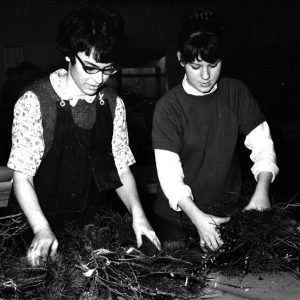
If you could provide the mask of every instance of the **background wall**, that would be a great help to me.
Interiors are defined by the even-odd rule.
[[[300,102],[297,88],[300,82],[300,35],[298,31],[300,27],[300,2],[289,0],[283,2],[264,0],[243,1],[239,0],[211,0],[210,2],[225,16],[227,31],[226,35],[227,45],[226,58],[223,71],[226,75],[240,78],[248,84],[270,122],[282,175],[286,174],[287,181],[293,182],[292,191],[299,183],[298,177],[300,145],[300,124],[299,120],[300,108]],[[19,47],[24,50],[22,59],[33,63],[46,72],[57,67],[61,60],[55,45],[57,23],[62,16],[73,7],[84,1],[74,0],[0,0],[0,88],[4,82],[6,66],[4,58],[7,47]],[[113,0],[102,1],[112,4],[118,8],[124,17],[128,42],[128,48],[132,49],[131,56],[132,63],[145,55],[154,55],[158,52],[166,54],[167,80],[170,88],[182,79],[182,71],[176,59],[176,39],[182,17],[185,11],[196,3],[201,4],[201,0],[196,1],[188,0],[164,0],[160,1],[150,0],[133,0],[129,1]],[[277,184],[282,185],[279,179]]]
[[[231,73],[239,74],[248,77],[278,76],[299,77],[299,60],[300,36],[297,31],[300,23],[298,16],[300,12],[300,5],[298,1],[287,0],[283,4],[276,1],[262,0],[243,1],[231,0],[210,0],[224,15],[227,25],[228,58],[227,66]],[[21,46],[24,50],[24,60],[29,60],[44,69],[51,68],[56,65],[58,58],[55,45],[56,27],[59,20],[68,10],[84,1],[74,0],[0,0],[0,83],[3,82],[5,69],[2,58],[5,46]],[[191,6],[202,1],[184,0],[186,1],[170,0],[157,1],[153,0],[128,1],[108,0],[102,1],[115,5],[121,12],[125,21],[129,47],[156,48],[164,49],[167,53],[174,50],[177,35],[183,13]]]

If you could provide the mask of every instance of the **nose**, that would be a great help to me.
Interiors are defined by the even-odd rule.
[[[210,70],[208,66],[202,66],[204,67],[200,68],[200,75],[202,79],[206,80],[210,78]]]
[[[104,75],[102,71],[99,71],[99,72],[93,75],[93,78],[95,82],[99,85],[102,83],[103,83],[103,81]]]

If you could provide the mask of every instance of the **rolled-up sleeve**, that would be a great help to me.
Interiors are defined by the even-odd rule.
[[[34,176],[40,164],[44,151],[43,129],[39,102],[34,92],[28,91],[17,101],[14,110],[14,117],[12,129],[12,146],[9,159],[7,166],[12,169],[30,176]]]
[[[113,123],[113,129],[112,148],[115,164],[118,170],[120,170],[125,167],[129,166],[135,163],[135,159],[131,150],[129,146],[129,140],[126,119],[126,113],[125,106],[121,98],[117,97],[117,101],[115,111],[115,115]]]
[[[175,153],[167,150],[155,149],[155,156],[158,176],[161,187],[163,191],[169,202],[171,208],[176,211],[182,211],[178,206],[179,201],[184,198],[189,197],[193,200],[192,192],[189,186],[184,183],[184,174],[179,156]]]
[[[273,140],[272,140],[269,127],[267,122],[263,122],[253,130],[246,136],[244,144],[247,148],[251,150],[250,159],[254,162],[253,166],[251,170],[256,180],[257,180],[258,174],[263,171],[267,171],[273,173],[272,179],[272,183],[279,171],[276,160],[276,154],[274,148]]]

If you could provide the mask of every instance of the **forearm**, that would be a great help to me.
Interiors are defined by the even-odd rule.
[[[34,234],[38,231],[43,228],[51,228],[41,209],[34,187],[33,182],[33,178],[18,172],[14,172],[13,182],[14,192],[20,206],[22,210],[33,230]]]
[[[180,200],[187,198],[193,200],[192,192],[189,186],[185,184],[184,179],[184,174],[181,162],[179,155],[173,152],[159,149],[155,149],[155,155],[157,171],[159,181],[162,189],[169,202],[171,208],[176,211],[180,211],[181,209],[178,204]]]
[[[117,193],[119,197],[133,217],[145,216],[145,214],[141,204],[137,190],[136,183],[132,173],[129,167],[127,167],[119,171],[119,175],[122,185],[121,187],[116,190]]]
[[[254,195],[260,196],[264,196],[268,197],[269,192],[269,188],[272,180],[273,175],[271,172],[267,172],[263,171],[258,174],[256,187],[255,190]]]
[[[263,171],[258,174],[257,180],[257,184],[256,189],[265,190],[263,191],[268,191],[272,180],[272,176],[273,176],[272,172]]]
[[[144,234],[160,251],[161,246],[159,241],[149,222],[148,221],[141,204],[138,194],[135,180],[133,176],[129,167],[125,167],[118,171],[120,179],[123,185],[119,188],[116,191],[118,195],[125,205],[132,216],[132,223],[133,229],[135,233],[138,247],[139,247],[143,244],[142,237]]]
[[[181,210],[186,214],[194,225],[195,225],[199,222],[199,218],[200,218],[206,215],[204,212],[199,209],[191,198],[192,197],[185,197],[180,200],[179,199],[178,205]]]

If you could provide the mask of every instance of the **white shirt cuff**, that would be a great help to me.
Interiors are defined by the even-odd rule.
[[[279,171],[276,162],[276,156],[274,148],[273,141],[270,134],[270,130],[267,122],[264,122],[259,125],[246,136],[244,145],[251,151],[250,158],[253,162],[253,166],[251,170],[256,180],[257,180],[258,174],[263,171],[271,172],[273,176],[272,177],[272,183]]]
[[[172,209],[176,211],[182,211],[178,206],[179,201],[184,198],[189,197],[193,200],[192,192],[189,186],[184,183],[184,175],[179,155],[171,151],[163,150],[159,149],[155,149],[155,156],[158,176],[161,187],[165,195],[169,201],[169,204]]]

